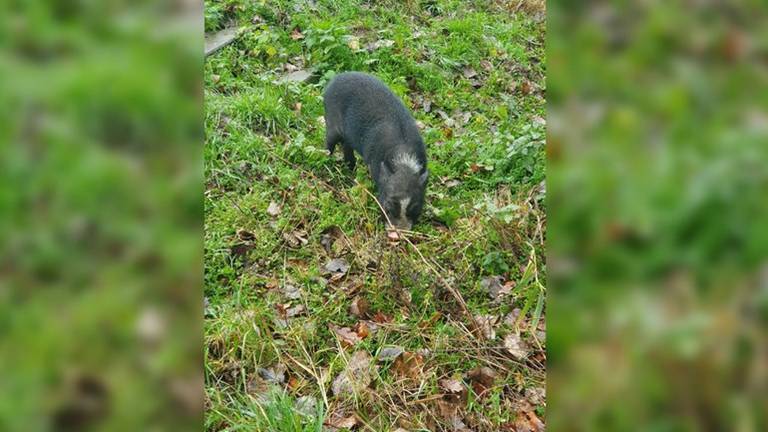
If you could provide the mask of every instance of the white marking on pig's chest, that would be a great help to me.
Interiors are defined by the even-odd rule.
[[[400,201],[400,217],[401,221],[406,219],[406,213],[407,207],[410,202],[410,198],[405,198]]]

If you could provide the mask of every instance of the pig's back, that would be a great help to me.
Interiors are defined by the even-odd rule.
[[[346,72],[336,76],[328,86],[324,94],[325,108],[343,128],[344,135],[355,137],[362,137],[368,129],[381,123],[386,122],[400,130],[405,134],[409,134],[411,128],[415,128],[415,124],[411,115],[398,97],[380,80],[370,75],[358,72]]]

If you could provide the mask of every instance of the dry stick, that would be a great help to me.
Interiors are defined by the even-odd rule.
[[[454,297],[459,304],[463,312],[471,324],[472,330],[480,339],[485,339],[480,327],[473,317],[460,293],[453,288],[434,268],[418,249],[405,235],[401,237],[414,249],[425,264],[436,276],[443,285]],[[379,207],[387,220],[388,225],[395,228],[395,229],[399,234],[400,230],[394,227],[385,211],[376,197],[366,189],[364,189],[366,193],[372,197]]]
[[[446,394],[440,393],[438,394],[432,395],[424,398],[412,401],[406,401],[406,405],[411,405],[420,404],[434,400],[442,398]]]

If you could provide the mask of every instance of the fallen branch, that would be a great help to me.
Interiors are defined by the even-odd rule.
[[[205,40],[205,57],[208,57],[231,43],[237,39],[238,27],[230,27],[206,37]]]

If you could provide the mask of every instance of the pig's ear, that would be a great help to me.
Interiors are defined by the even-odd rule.
[[[426,183],[428,176],[429,173],[427,169],[424,169],[421,174],[419,178],[419,179],[421,185],[427,184]]]

